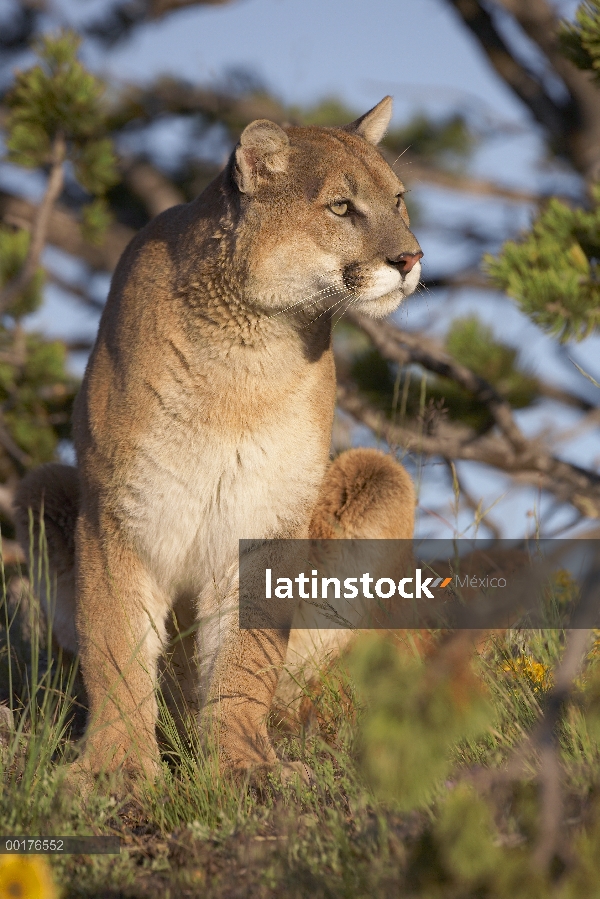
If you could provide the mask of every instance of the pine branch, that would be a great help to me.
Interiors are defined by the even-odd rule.
[[[36,273],[47,238],[49,223],[53,208],[62,191],[64,180],[64,163],[66,156],[66,144],[62,134],[58,134],[54,140],[52,148],[50,173],[45,194],[36,214],[33,224],[29,249],[23,266],[19,274],[7,285],[0,292],[0,315],[4,313],[21,292],[25,290]]]

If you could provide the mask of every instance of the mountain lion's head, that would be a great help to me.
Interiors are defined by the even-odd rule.
[[[357,310],[376,317],[388,315],[419,285],[422,251],[410,228],[404,199],[404,186],[376,148],[389,125],[393,101],[388,96],[369,112],[345,128],[303,127],[281,127],[267,120],[254,121],[244,130],[229,163],[239,211],[235,248],[236,264],[243,268],[248,301],[273,314],[292,308],[313,319],[329,310],[341,312],[353,304]]]

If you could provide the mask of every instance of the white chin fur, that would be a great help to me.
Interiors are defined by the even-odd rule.
[[[403,279],[396,270],[387,267],[377,270],[374,274],[372,287],[362,293],[360,301],[357,302],[356,307],[359,311],[376,318],[387,316],[397,308],[403,300],[414,292],[419,283],[421,272],[421,266],[418,262],[413,268]]]
[[[360,290],[361,299],[367,302],[377,300],[401,288],[402,277],[398,271],[390,266],[384,265],[372,272],[370,279],[370,286]]]

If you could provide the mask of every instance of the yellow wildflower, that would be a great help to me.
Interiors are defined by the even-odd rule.
[[[533,686],[539,689],[547,689],[551,686],[552,680],[552,671],[550,666],[538,662],[528,655],[522,655],[517,658],[510,660],[503,665],[503,670],[528,679]]]
[[[0,855],[0,899],[57,899],[58,893],[54,885],[49,866],[45,859],[34,855]]]
[[[592,632],[593,638],[593,642],[591,647],[588,653],[587,658],[590,660],[598,658],[600,655],[600,630],[594,629]]]

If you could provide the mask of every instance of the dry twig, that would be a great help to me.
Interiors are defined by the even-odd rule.
[[[64,180],[64,163],[66,156],[66,141],[61,133],[54,138],[51,156],[51,167],[45,194],[34,219],[28,253],[22,268],[18,275],[0,291],[0,314],[4,313],[9,306],[30,283],[38,268],[42,252],[46,243],[49,223],[53,208],[62,191]]]

